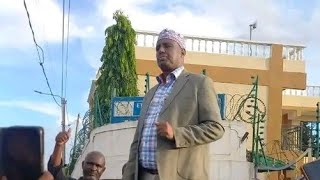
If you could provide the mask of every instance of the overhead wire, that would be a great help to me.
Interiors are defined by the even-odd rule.
[[[64,22],[65,18],[65,0],[63,0],[63,7],[62,22],[62,41],[61,56],[61,67],[62,65],[61,70],[61,97],[64,97],[63,90],[64,90],[63,86],[64,88],[64,30],[65,32],[64,28],[65,20]]]
[[[34,31],[32,25],[31,21],[30,14],[27,7],[26,1],[24,0],[24,7],[27,14],[28,21],[30,30],[31,30],[33,41],[36,47],[37,52],[39,61],[39,65],[41,66],[44,77],[45,77],[46,83],[50,92],[50,94],[55,102],[58,106],[61,106],[57,101],[53,93],[47,76],[44,66],[44,60],[45,60],[44,56],[44,52],[40,45],[39,46],[36,40]],[[41,56],[40,54],[41,51]]]
[[[30,15],[26,4],[25,0],[24,1],[24,7],[26,11],[28,19],[29,26],[31,30],[33,40],[36,47],[37,52],[40,64],[42,62],[43,64],[44,60],[44,54],[43,50],[38,44],[35,38],[35,34],[32,26],[31,21]],[[40,49],[42,57],[42,60],[41,58],[39,50]]]
[[[50,55],[49,45],[47,39],[45,28],[45,23],[41,23],[41,32],[42,36],[41,36],[43,40],[41,41],[43,41],[42,45],[43,43],[42,47],[45,53],[44,56],[45,54],[44,58],[47,60],[51,60]],[[40,0],[36,0],[35,3],[39,11],[38,12],[42,17],[43,12],[43,8],[40,6],[42,6],[40,2]]]
[[[70,23],[70,14],[71,0],[67,0],[69,1],[68,6],[68,12],[67,27],[67,37],[66,52],[65,67],[65,75],[64,94],[66,98],[67,95],[67,87],[68,71],[68,67],[69,51],[69,39]]]

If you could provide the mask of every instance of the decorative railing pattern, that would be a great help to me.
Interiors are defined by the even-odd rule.
[[[249,56],[263,58],[269,58],[271,55],[271,47],[272,43],[252,41],[240,40],[223,39],[208,37],[200,36],[202,37],[196,36],[192,36],[188,35],[184,36],[186,45],[188,51],[201,52],[210,53],[231,55],[242,56]],[[137,46],[144,47],[155,47],[158,36],[157,32],[141,31],[136,31],[137,35],[136,40],[137,38]],[[288,60],[302,60],[303,51],[304,47],[302,46],[284,45],[283,52],[283,57]]]
[[[316,97],[320,97],[320,86],[307,86],[305,90],[288,89],[287,89],[283,91],[283,95],[296,96],[305,96]]]
[[[305,47],[301,46],[288,45],[284,45],[283,48],[283,59],[290,60],[298,60],[302,61],[303,59],[303,51]]]
[[[308,147],[308,143],[302,144],[302,132],[307,131],[309,130],[299,125],[295,125],[297,126],[283,126],[282,129],[282,141],[281,146],[282,144],[282,149],[286,150],[301,151],[302,151]]]
[[[320,123],[319,122],[309,121],[311,122],[306,121],[305,122],[301,122],[301,124],[300,125],[292,126],[283,126],[282,129],[282,149],[286,150],[303,151],[310,147],[312,148],[312,154],[316,156],[319,156],[319,149],[320,145],[319,136],[320,131],[319,130]]]

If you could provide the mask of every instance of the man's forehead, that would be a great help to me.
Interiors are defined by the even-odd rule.
[[[97,154],[90,154],[85,158],[88,159],[99,159],[103,158],[101,155]]]
[[[103,158],[94,158],[90,159],[86,159],[85,162],[87,164],[93,164],[101,166],[104,166],[105,164],[105,162]]]
[[[89,161],[92,162],[104,162],[104,158],[105,159],[103,155],[98,153],[91,153],[87,155],[85,159],[88,163]]]
[[[89,159],[85,160],[86,163],[93,164],[104,165],[105,161],[104,163],[103,159]]]

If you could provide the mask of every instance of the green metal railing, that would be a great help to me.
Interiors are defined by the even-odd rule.
[[[92,125],[91,115],[91,111],[87,111],[82,120],[82,128],[78,131],[80,132],[76,132],[76,135],[74,144],[75,144],[72,148],[70,152],[70,160],[67,169],[67,174],[71,174],[75,166],[77,160],[80,156],[83,150],[89,139],[90,133],[93,128]]]
[[[266,112],[260,111],[260,107],[258,105],[259,100],[258,95],[258,87],[259,79],[257,75],[256,77],[252,77],[253,81],[252,83],[253,87],[248,95],[241,104],[239,109],[238,111],[240,114],[240,109],[245,108],[249,109],[245,113],[250,117],[247,119],[251,120],[252,128],[252,137],[253,137],[251,150],[252,156],[252,160],[255,166],[256,167],[260,165],[261,164],[265,164],[267,167],[267,159],[264,152],[264,137],[263,139],[264,131],[264,125],[263,127],[265,120]]]
[[[287,150],[300,151],[304,151],[308,149],[309,147],[312,148],[312,153],[314,157],[319,158],[320,150],[319,145],[320,147],[320,130],[319,125],[320,127],[319,112],[320,114],[319,107],[319,103],[317,103],[316,117],[316,121],[304,121],[300,123],[300,125],[295,126],[283,127],[282,130],[282,148]]]

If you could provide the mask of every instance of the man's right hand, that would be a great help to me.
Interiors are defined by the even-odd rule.
[[[63,148],[68,141],[70,137],[71,133],[71,129],[69,128],[67,131],[58,133],[55,139],[56,142],[53,153],[52,153],[50,162],[53,167],[57,167],[61,165],[62,161],[62,156]]]
[[[62,146],[66,144],[69,139],[71,135],[71,130],[69,127],[68,131],[62,132],[61,132],[57,135],[55,139],[56,143],[56,145]]]

